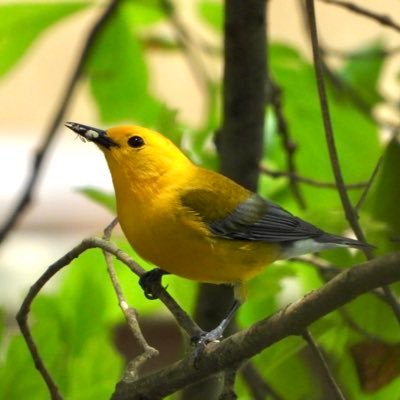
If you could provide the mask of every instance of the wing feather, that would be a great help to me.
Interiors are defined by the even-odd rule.
[[[231,207],[230,212],[225,212],[223,219],[215,216],[219,214],[210,205],[217,207],[221,200],[224,200],[218,191],[201,189],[197,194],[197,189],[193,189],[182,197],[182,204],[198,214],[212,234],[226,239],[254,241],[260,241],[272,243],[288,243],[303,239],[316,238],[325,234],[323,231],[293,215],[284,209],[254,193],[249,195],[245,200],[239,203],[236,207]],[[229,199],[225,199],[228,203]]]

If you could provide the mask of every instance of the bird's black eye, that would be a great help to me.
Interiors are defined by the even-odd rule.
[[[133,136],[129,138],[127,143],[130,147],[137,148],[141,147],[145,144],[143,138],[139,136]]]

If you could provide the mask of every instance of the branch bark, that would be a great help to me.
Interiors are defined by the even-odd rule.
[[[263,150],[263,140],[266,93],[266,62],[267,58],[266,49],[266,0],[225,0],[225,10],[224,41],[223,116],[222,126],[216,137],[216,143],[220,159],[220,169],[222,173],[251,190],[257,191],[259,172],[259,166]],[[231,289],[213,285],[201,284],[195,314],[195,318],[204,329],[212,329],[222,320],[221,315],[225,316],[233,300]],[[184,391],[182,399],[216,399],[221,388],[221,380],[212,378],[205,382],[189,387]],[[226,330],[226,335],[230,334],[232,330]]]
[[[122,383],[118,384],[111,399],[116,400],[158,399],[173,393],[183,387],[225,369],[231,365],[242,362],[275,343],[290,335],[301,335],[309,325],[359,296],[375,288],[400,280],[400,251],[364,263],[342,272],[321,288],[310,293],[301,299],[275,314],[258,322],[251,327],[235,334],[218,344],[214,342],[208,346],[202,359],[196,364],[197,368],[193,367],[193,358],[189,357],[167,368],[128,384]]]
[[[224,65],[223,120],[222,127],[217,137],[217,145],[221,163],[220,167],[221,172],[254,192],[258,187],[259,163],[262,156],[266,91],[266,0],[230,0],[225,2],[224,57]]]

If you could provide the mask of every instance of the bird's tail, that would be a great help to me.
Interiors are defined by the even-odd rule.
[[[374,246],[357,240],[344,237],[323,232],[318,236],[311,238],[293,241],[282,248],[282,253],[280,257],[282,259],[290,258],[310,253],[341,247],[349,247],[356,248],[360,250],[367,248],[373,248]]]
[[[367,248],[372,248],[376,247],[372,245],[355,239],[352,239],[336,235],[325,233],[324,234],[314,239],[322,244],[330,244],[339,246],[356,248],[360,249]]]

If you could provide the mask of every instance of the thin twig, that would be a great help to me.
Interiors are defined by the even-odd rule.
[[[326,282],[330,280],[342,271],[342,269],[330,263],[324,259],[311,254],[309,255],[291,258],[289,261],[306,263],[311,265],[316,268],[320,275],[322,279]]]
[[[32,303],[43,287],[52,277],[62,269],[70,264],[76,258],[88,249],[97,248],[113,255],[127,266],[134,274],[140,276],[146,271],[126,254],[116,246],[108,241],[94,237],[85,239],[62,257],[52,264],[47,269],[32,286],[24,299],[16,317],[22,334],[26,342],[36,367],[42,376],[49,390],[52,400],[62,400],[57,386],[54,382],[39,353],[37,346],[32,336],[28,323],[28,317],[30,309]],[[190,337],[198,336],[202,330],[198,326],[165,290],[162,285],[158,285],[155,295],[163,302],[173,315],[181,328],[185,330]]]
[[[202,89],[207,93],[209,93],[211,84],[210,83],[210,79],[208,75],[206,67],[201,58],[193,51],[192,47],[195,42],[193,39],[191,34],[179,17],[176,12],[174,4],[171,0],[159,0],[160,6],[162,10],[168,18],[177,35],[176,39],[184,54],[187,62],[192,72],[193,76],[201,89]]]
[[[20,308],[16,318],[23,336],[27,344],[36,368],[42,376],[47,386],[52,400],[63,400],[58,388],[45,365],[41,357],[28,325],[28,316],[32,302],[42,288],[57,272],[70,263],[73,259],[77,258],[80,254],[89,248],[87,243],[84,241],[74,248],[49,267],[35,283],[30,289],[23,302]]]
[[[339,74],[332,70],[323,57],[324,51],[320,48],[320,52],[323,71],[337,91],[345,93],[352,102],[363,115],[370,119],[374,120],[374,117],[372,113],[372,108],[370,104],[358,93],[358,91],[342,78]]]
[[[321,258],[311,254],[298,257],[294,257],[288,260],[289,261],[301,262],[309,264],[317,268],[317,270],[320,275],[322,280],[326,282],[330,281],[332,279],[337,275],[343,271],[343,269],[336,266]],[[371,291],[371,293],[387,304],[392,307],[392,302],[393,300],[385,295],[383,288],[376,288]]]
[[[362,242],[366,242],[364,234],[359,224],[357,215],[351,203],[345,187],[337,152],[330,115],[323,75],[323,65],[319,49],[318,36],[315,13],[314,0],[306,0],[306,7],[312,47],[316,78],[326,139],[329,151],[330,160],[338,190],[345,213],[346,217],[354,232],[358,240]],[[389,288],[383,287],[382,289],[386,296],[399,323],[400,323],[400,304]],[[371,247],[364,247],[362,250],[368,260],[373,258],[373,253]]]
[[[237,374],[241,364],[237,362],[237,364],[232,365],[224,371],[224,383],[221,395],[220,395],[218,400],[235,400],[238,398],[234,389],[235,382]]]
[[[350,84],[329,66],[325,59],[325,51],[320,45],[320,54],[324,72],[336,89],[346,94],[350,100],[364,116],[373,121],[376,125],[382,129],[389,129],[395,132],[398,130],[398,123],[383,119],[381,117],[374,115],[373,108],[371,104],[359,93],[357,89]],[[395,100],[389,99],[380,94],[384,104],[388,107],[390,107],[396,112],[398,108],[397,101]]]
[[[321,366],[325,376],[329,384],[336,399],[345,400],[345,398],[332,373],[326,360],[321,350],[315,341],[311,333],[308,329],[305,329],[302,335],[304,339],[308,344],[315,357],[318,361]]]
[[[310,29],[310,33],[317,84],[326,139],[332,168],[334,174],[337,187],[345,213],[346,217],[353,229],[358,239],[363,242],[366,242],[364,235],[359,225],[357,217],[352,206],[346,190],[342,174],[334,137],[329,108],[324,82],[323,73],[323,65],[319,50],[318,37],[315,14],[314,4],[314,0],[306,0],[307,15]],[[367,247],[363,250],[367,257],[372,257],[372,251]]]
[[[133,381],[139,377],[139,368],[148,360],[159,355],[158,350],[149,345],[144,337],[139,324],[137,316],[137,310],[129,306],[126,300],[116,274],[113,262],[113,258],[112,254],[105,251],[103,251],[104,256],[106,261],[107,269],[109,275],[117,297],[119,305],[125,317],[127,323],[132,333],[143,352],[130,361],[125,369],[124,376],[124,381]],[[113,228],[117,225],[119,219],[115,218],[106,228],[104,231],[103,239],[109,242]]]
[[[393,47],[388,49],[378,49],[371,51],[367,53],[361,52],[347,51],[342,49],[338,49],[324,46],[321,50],[324,56],[326,55],[339,58],[359,60],[374,58],[381,58],[390,57],[396,55],[400,52],[400,46]]]
[[[394,21],[390,16],[382,14],[377,13],[347,1],[337,0],[319,0],[324,3],[339,6],[344,8],[355,13],[372,19],[380,24],[394,29],[400,33],[400,25]]]
[[[114,13],[118,4],[118,0],[111,0],[108,4],[100,18],[96,22],[88,34],[79,58],[74,70],[67,85],[66,89],[55,114],[45,134],[41,145],[34,155],[30,175],[22,193],[15,207],[2,227],[0,231],[0,243],[3,241],[13,228],[24,211],[30,203],[32,199],[34,189],[36,185],[41,169],[45,157],[55,136],[58,127],[63,117],[72,97],[77,83],[81,76],[85,64],[93,46],[99,34],[110,19]]]
[[[277,342],[290,335],[299,335],[309,326],[317,320],[359,296],[368,292],[374,288],[396,282],[400,279],[400,252],[395,252],[355,266],[341,273],[322,287],[309,293],[304,297],[280,311],[229,337],[218,344],[212,343],[208,345],[199,363],[194,366],[192,357],[188,357],[161,370],[143,377],[132,383],[127,384],[123,382],[117,384],[116,389],[111,398],[115,400],[128,400],[148,398],[153,399],[158,399],[174,393],[181,388],[199,381],[226,368],[235,363],[244,361]]]
[[[326,52],[325,48],[320,46],[320,51],[322,59],[323,69],[327,77],[331,82],[334,87],[339,91],[344,92],[361,113],[369,119],[373,121],[376,125],[382,129],[388,129],[395,132],[398,130],[398,124],[374,115],[373,110],[371,106],[354,87],[344,80],[338,73],[331,69],[325,59]],[[390,105],[390,100],[384,99],[385,100],[384,104]],[[397,110],[397,106],[395,103],[394,107],[392,104],[393,109]]]
[[[187,333],[189,337],[198,337],[203,331],[178,304],[175,300],[165,289],[161,284],[155,284],[152,289],[154,295],[164,303],[176,320],[181,328]],[[131,269],[131,271],[140,277],[145,273],[145,270],[128,255],[113,244],[95,237],[87,239],[83,242],[88,242],[93,247],[97,247],[106,251],[114,255],[119,260]]]
[[[251,398],[255,400],[264,400],[267,398],[271,398],[271,400],[283,400],[281,396],[277,394],[274,390],[266,381],[260,374],[258,370],[254,366],[251,361],[250,361],[241,368],[240,372],[251,394]]]
[[[345,308],[342,308],[338,310],[338,311],[341,316],[346,324],[355,332],[364,337],[370,340],[373,340],[382,341],[382,339],[375,335],[369,332],[361,326],[353,319]]]
[[[317,187],[319,188],[334,189],[336,190],[337,188],[336,184],[332,182],[324,182],[298,175],[299,174],[295,173],[280,171],[271,170],[271,169],[265,166],[260,167],[261,172],[272,177],[272,178],[276,178],[285,177],[296,181],[302,183]],[[362,189],[366,187],[368,183],[367,181],[363,182],[359,182],[347,184],[345,185],[346,189],[351,190],[358,189]]]
[[[376,164],[374,169],[358,201],[355,206],[355,212],[358,213],[362,206],[377,175],[379,171],[382,164],[383,159],[382,155]]]
[[[269,77],[268,81],[269,89],[269,95],[267,97],[273,108],[277,121],[277,129],[278,133],[281,137],[283,147],[285,151],[289,182],[290,187],[293,194],[301,209],[305,209],[306,205],[304,197],[302,196],[298,181],[295,177],[297,175],[296,171],[295,154],[297,146],[293,141],[290,134],[288,124],[283,112],[282,101],[282,89],[278,84]]]

